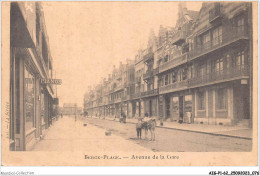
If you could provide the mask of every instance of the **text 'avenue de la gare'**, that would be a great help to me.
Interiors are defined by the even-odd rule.
[[[133,159],[137,160],[154,159],[161,159],[159,160],[168,159],[179,159],[179,156],[171,155],[131,155],[130,157],[126,156],[121,156],[123,157],[116,155],[85,155],[85,159],[91,160],[102,159],[114,159],[112,160],[121,159]]]

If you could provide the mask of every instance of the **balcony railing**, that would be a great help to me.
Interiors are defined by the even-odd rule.
[[[163,63],[159,68],[159,72],[161,73],[168,70],[180,65],[186,63],[188,60],[188,54],[186,53],[182,55],[172,59],[167,62]]]
[[[218,2],[216,5],[215,3],[215,7],[209,11],[209,22],[211,23],[217,20],[222,18],[221,10],[220,5]]]
[[[141,94],[140,92],[136,93],[131,95],[131,99],[135,99],[140,98]]]
[[[122,101],[122,98],[117,98],[119,99],[115,99],[114,102],[114,103],[118,103]]]
[[[149,90],[141,93],[142,98],[143,97],[152,96],[158,95],[158,89],[151,89],[153,90]]]
[[[146,61],[154,59],[154,53],[150,52],[147,53],[147,54],[143,56],[143,62],[147,62]]]
[[[239,78],[243,76],[249,76],[249,66],[247,65],[241,65],[239,66],[218,72],[212,72],[206,75],[204,75],[200,77],[193,78],[189,80],[189,87],[193,87],[199,85],[205,84],[209,84],[218,81],[225,81],[230,79]]]
[[[202,55],[206,54],[222,47],[230,44],[243,39],[247,39],[249,38],[246,26],[239,26],[241,27],[237,27],[232,30],[232,28],[231,27],[227,27],[226,32],[223,33],[223,35],[221,35],[208,42],[201,45],[197,45],[193,50],[189,52],[189,59],[192,60]]]
[[[125,101],[130,99],[130,95],[126,95],[122,97],[122,101]]]
[[[178,32],[174,34],[172,41],[172,44],[177,45],[181,45],[184,41],[185,43],[186,38],[185,35],[185,31],[180,31],[182,30],[178,31]]]
[[[165,86],[160,87],[159,90],[160,93],[166,93],[171,91],[175,91],[180,89],[187,88],[188,86],[188,80],[182,80],[184,81],[177,82],[170,84],[169,84]]]

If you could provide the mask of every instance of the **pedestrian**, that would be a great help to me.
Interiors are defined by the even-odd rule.
[[[142,120],[143,119],[139,118],[137,124],[136,124],[137,138],[140,139],[141,139],[142,127]]]
[[[61,112],[61,118],[63,118],[63,114]]]
[[[77,115],[75,113],[75,123],[77,120]]]

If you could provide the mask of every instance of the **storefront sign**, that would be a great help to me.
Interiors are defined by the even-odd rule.
[[[61,85],[62,84],[62,80],[60,79],[41,79],[41,84],[54,84]]]

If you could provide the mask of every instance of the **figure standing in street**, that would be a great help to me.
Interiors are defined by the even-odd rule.
[[[139,117],[138,122],[136,125],[137,137],[139,139],[141,139],[142,129],[142,119],[140,118]]]

